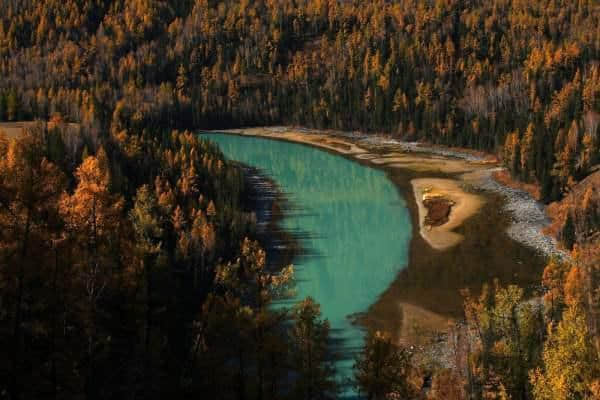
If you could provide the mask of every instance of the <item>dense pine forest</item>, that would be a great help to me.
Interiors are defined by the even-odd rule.
[[[433,371],[411,362],[411,354],[382,333],[372,333],[356,362],[356,386],[370,399],[587,399],[600,398],[600,179],[600,5],[597,0],[349,0],[88,0],[0,0],[0,122],[38,120],[17,138],[0,137],[0,399],[118,399],[125,398],[324,399],[337,397],[328,323],[321,318],[318,304],[309,298],[287,311],[268,307],[293,286],[293,267],[270,268],[256,236],[255,218],[249,206],[241,168],[225,160],[219,149],[192,134],[199,129],[281,124],[390,134],[399,139],[475,149],[499,155],[516,181],[538,185],[542,202],[554,202],[556,233],[572,259],[550,260],[542,278],[543,305],[526,302],[521,288],[490,283],[481,294],[465,294],[465,322],[475,338],[457,349],[457,369]]]

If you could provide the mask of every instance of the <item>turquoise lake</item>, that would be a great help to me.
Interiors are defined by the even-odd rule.
[[[411,218],[404,199],[383,171],[371,168],[319,149],[294,143],[261,138],[212,133],[201,135],[219,145],[226,157],[256,168],[276,182],[293,207],[283,218],[282,227],[288,231],[304,233],[299,238],[302,248],[306,249],[308,256],[298,258],[294,263],[296,275],[295,302],[311,295],[320,305],[323,317],[329,320],[335,338],[343,339],[343,353],[348,357],[336,363],[340,381],[351,377],[354,353],[362,346],[365,333],[361,327],[351,323],[351,316],[365,312],[392,283],[400,270],[407,266],[409,258],[409,245],[412,233]],[[350,396],[354,392],[346,388],[345,393]]]

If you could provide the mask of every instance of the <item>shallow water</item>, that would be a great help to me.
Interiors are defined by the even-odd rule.
[[[349,320],[352,315],[365,312],[392,283],[400,270],[408,266],[409,244],[412,233],[411,219],[405,201],[383,171],[367,167],[328,152],[304,145],[268,139],[221,134],[204,134],[203,136],[217,143],[228,158],[258,168],[277,183],[292,205],[282,222],[283,228],[297,234],[307,255],[295,260],[296,273],[295,302],[311,295],[320,305],[323,316],[329,320],[335,338],[343,339],[343,352],[346,357],[337,363],[340,381],[351,377],[354,352],[363,344],[364,331]],[[354,392],[348,387],[344,393],[349,396]]]

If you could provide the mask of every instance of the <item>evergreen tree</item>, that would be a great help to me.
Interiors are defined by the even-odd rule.
[[[290,332],[293,346],[292,359],[294,369],[298,374],[294,387],[294,398],[301,400],[323,399],[336,399],[336,384],[332,362],[332,356],[328,350],[330,329],[328,321],[321,320],[321,313],[318,305],[309,297],[298,304],[294,309],[292,315],[294,324]]]
[[[521,178],[526,181],[528,181],[535,171],[535,167],[534,164],[536,155],[535,152],[535,136],[534,127],[533,123],[529,123],[524,135],[522,142],[521,140],[520,162]]]
[[[6,121],[7,117],[6,116],[7,105],[7,101],[6,97],[2,91],[0,91],[0,121]]]
[[[19,119],[20,113],[20,109],[16,91],[11,89],[6,96],[6,120],[11,121],[15,121]]]
[[[576,229],[574,219],[572,213],[568,211],[564,225],[561,231],[560,237],[563,244],[567,249],[571,250],[576,241]]]
[[[485,286],[479,298],[466,297],[465,310],[468,326],[477,334],[476,357],[472,357],[469,368],[473,375],[474,392],[484,396],[498,397],[525,398],[529,395],[528,374],[529,369],[538,364],[540,349],[540,332],[543,328],[543,321],[540,308],[524,302],[524,290],[512,284],[505,288],[496,281],[493,287]]]
[[[161,217],[156,199],[153,193],[146,184],[137,189],[134,206],[130,213],[130,217],[136,237],[136,249],[139,253],[140,268],[145,279],[145,299],[146,315],[144,339],[145,347],[144,352],[148,353],[150,344],[153,314],[154,313],[153,306],[156,302],[154,298],[155,294],[153,292],[155,276],[155,267],[162,250],[162,240],[163,231]]]
[[[406,349],[395,345],[389,336],[379,332],[375,332],[368,335],[365,345],[354,366],[356,385],[359,392],[370,400],[383,400],[389,398],[411,399],[415,394],[415,389],[409,380],[411,371],[411,353]]]

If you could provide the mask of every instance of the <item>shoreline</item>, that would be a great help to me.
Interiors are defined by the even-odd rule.
[[[450,200],[462,204],[453,206],[447,222],[428,230],[424,223],[427,211],[423,204],[422,196],[416,196],[420,188],[413,186],[418,215],[419,233],[435,250],[445,250],[458,244],[463,239],[454,230],[461,227],[463,223],[481,209],[481,201],[486,201],[480,196],[473,194],[471,189],[500,195],[505,201],[502,205],[504,211],[511,215],[510,222],[505,231],[515,241],[534,250],[547,258],[555,256],[562,259],[570,257],[558,247],[557,242],[554,238],[543,233],[543,229],[551,223],[545,212],[545,206],[523,190],[511,188],[500,183],[493,178],[493,173],[504,169],[493,156],[473,151],[401,141],[381,135],[366,135],[359,132],[350,132],[277,126],[275,127],[257,127],[209,131],[282,140],[317,147],[352,159],[375,168],[413,171],[420,175],[430,173],[432,176],[418,176],[423,179],[438,179],[440,174],[454,182]],[[431,185],[432,190],[444,189]]]
[[[285,230],[280,223],[285,214],[287,200],[284,193],[280,189],[277,183],[257,168],[239,162],[242,169],[245,182],[247,186],[246,196],[256,221],[256,235],[267,253],[267,266],[275,271],[283,267],[292,264],[293,260],[302,252],[299,242],[293,234]]]
[[[539,282],[547,254],[534,247],[525,245],[508,232],[516,219],[509,210],[510,202],[501,190],[503,186],[493,181],[492,173],[498,169],[497,161],[472,153],[463,153],[453,149],[441,149],[445,154],[437,154],[435,148],[425,147],[426,152],[416,144],[405,144],[380,138],[376,140],[353,134],[351,139],[328,132],[280,128],[257,128],[211,131],[216,132],[286,141],[322,149],[333,154],[340,155],[366,166],[383,170],[405,200],[412,219],[412,233],[409,261],[378,300],[356,318],[355,322],[366,328],[390,332],[396,342],[419,349],[420,359],[450,368],[453,366],[450,345],[453,329],[463,319],[461,289],[468,287],[477,292],[486,283],[497,277],[501,282],[518,284],[525,288],[531,288]],[[434,192],[460,196],[448,199],[454,203],[447,222],[433,228],[437,231],[445,230],[443,238],[452,238],[442,249],[435,249],[421,232],[421,220],[427,214],[422,195],[417,194],[414,181],[425,183],[437,183]],[[461,196],[470,199],[459,207]],[[457,212],[463,206],[469,210]],[[537,201],[525,199],[526,204]],[[494,230],[499,226],[507,228],[502,230]],[[419,151],[410,152],[416,145]]]
[[[372,167],[383,169],[389,168],[396,169],[408,169],[416,172],[431,173],[430,179],[434,179],[438,173],[464,173],[473,172],[480,167],[471,161],[448,159],[444,156],[430,155],[422,155],[416,156],[409,153],[402,153],[395,149],[387,152],[364,145],[360,145],[344,137],[334,136],[328,132],[281,127],[271,128],[254,128],[213,131],[218,132],[288,141],[320,148],[341,155],[345,156]],[[427,229],[424,223],[427,212],[423,204],[423,200],[420,196],[415,198],[418,208],[418,216],[416,220],[420,227],[419,234],[428,242],[432,249],[440,251],[453,247],[462,241],[463,236],[454,232],[466,220],[478,211],[481,199],[468,193],[462,189],[457,180],[452,190],[447,193],[457,205],[453,207],[447,222],[432,229]],[[413,187],[413,192],[417,193],[417,188]],[[435,190],[444,190],[434,186]]]

